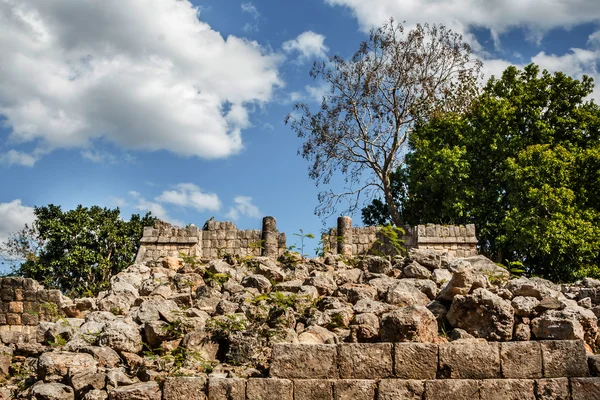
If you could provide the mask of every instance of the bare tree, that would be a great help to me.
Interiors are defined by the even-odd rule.
[[[412,129],[418,121],[424,121],[446,112],[459,112],[467,108],[477,92],[482,62],[472,58],[470,46],[462,41],[462,36],[440,25],[420,25],[406,33],[403,26],[392,19],[380,28],[371,31],[368,41],[364,42],[351,59],[346,60],[336,55],[327,62],[315,62],[310,74],[313,79],[323,79],[329,86],[329,92],[323,97],[320,109],[314,114],[304,102],[295,104],[293,112],[285,118],[300,138],[306,139],[298,153],[312,163],[308,174],[318,184],[328,184],[336,172],[343,174],[348,189],[337,194],[331,190],[320,192],[319,205],[315,211],[318,216],[329,216],[335,211],[341,198],[350,199],[349,207],[343,212],[352,212],[358,208],[361,194],[382,193],[389,207],[391,220],[398,226],[402,223],[398,206],[393,199],[390,176],[403,162],[402,150]]]

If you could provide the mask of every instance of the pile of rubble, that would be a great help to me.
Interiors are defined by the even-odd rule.
[[[582,339],[591,354],[600,346],[597,317],[600,313],[600,281],[589,279],[570,285],[557,285],[543,279],[511,277],[508,271],[482,256],[454,258],[433,251],[412,249],[406,257],[385,257],[369,256],[349,258],[331,255],[317,259],[305,259],[296,254],[287,254],[278,261],[264,257],[243,257],[208,260],[166,258],[158,265],[135,264],[112,278],[110,289],[96,298],[60,299],[54,322],[40,322],[34,341],[0,345],[0,398],[73,399],[161,399],[157,383],[171,376],[255,377],[267,376],[272,346],[279,343],[333,344],[337,343],[410,342],[437,343],[472,338],[495,341],[561,340]]]

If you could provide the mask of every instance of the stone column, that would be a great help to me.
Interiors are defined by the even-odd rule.
[[[269,216],[263,218],[262,233],[263,246],[262,253],[263,256],[275,258],[278,256],[278,234],[276,226],[276,218]]]
[[[337,244],[338,248],[338,254],[345,255],[352,255],[352,219],[347,216],[338,217],[337,224],[337,228],[338,240]]]

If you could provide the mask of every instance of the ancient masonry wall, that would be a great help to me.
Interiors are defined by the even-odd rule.
[[[475,225],[471,224],[464,226],[427,224],[415,226],[403,226],[404,234],[401,238],[405,248],[432,249],[438,251],[445,251],[456,257],[467,257],[477,254],[477,239],[475,229]],[[323,242],[329,245],[327,250],[335,254],[353,255],[382,253],[389,254],[393,252],[390,243],[390,239],[384,235],[380,227],[352,227],[352,221],[350,217],[339,217],[337,227],[330,230],[323,238]]]
[[[222,400],[389,400],[395,399],[454,400],[474,399],[483,400],[517,399],[522,400],[572,399],[584,400],[600,398],[600,377],[590,377],[584,345],[582,341],[501,342],[459,341],[443,344],[395,343],[319,345],[299,344],[278,344],[273,347],[270,378],[168,377],[163,385],[162,400],[180,400],[192,393],[199,399]]]
[[[28,342],[34,340],[38,323],[45,321],[54,321],[58,315],[60,305],[63,297],[59,290],[47,290],[35,280],[31,279],[11,277],[7,278],[0,278],[0,342],[7,343]]]
[[[189,256],[204,258],[216,258],[228,254],[243,256],[249,255],[279,257],[286,249],[286,235],[277,231],[275,218],[269,217],[264,217],[262,230],[240,230],[231,222],[208,221],[203,229],[193,226],[178,228],[168,225],[156,227],[145,227],[141,241],[141,245],[136,258],[136,262],[159,262],[164,258],[170,256],[178,257],[182,254]]]

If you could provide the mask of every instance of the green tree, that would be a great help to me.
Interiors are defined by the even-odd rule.
[[[463,42],[460,35],[440,25],[419,25],[406,33],[402,25],[391,20],[380,28],[372,31],[368,40],[362,43],[353,57],[346,59],[336,55],[327,62],[316,62],[310,73],[313,78],[322,80],[330,88],[317,111],[313,113],[306,103],[295,104],[293,112],[286,119],[299,137],[306,139],[299,153],[311,163],[308,176],[318,184],[329,184],[332,177],[340,173],[344,178],[346,188],[340,192],[328,191],[319,192],[319,205],[315,210],[317,215],[326,217],[332,214],[342,200],[347,200],[349,207],[343,212],[353,212],[361,204],[360,199],[380,192],[386,200],[390,217],[396,225],[402,224],[401,216],[393,199],[392,175],[403,162],[406,141],[417,122],[446,112],[463,110],[477,94],[481,62],[473,59],[469,45]]]
[[[407,223],[476,223],[478,232],[480,251],[500,262],[518,261],[524,263],[527,273],[567,282],[583,276],[600,276],[600,113],[600,108],[592,101],[585,100],[593,91],[593,80],[586,76],[578,80],[561,73],[551,74],[532,64],[522,70],[512,67],[507,68],[500,79],[490,78],[479,98],[467,113],[451,114],[418,124],[410,139],[410,149],[406,166],[397,171],[396,195]],[[385,210],[373,204],[362,212],[364,221],[372,223],[385,217]]]
[[[133,213],[129,221],[121,220],[119,209],[111,209],[95,206],[88,208],[80,206],[73,210],[63,212],[59,206],[34,207],[35,220],[31,226],[27,226],[15,234],[0,246],[3,253],[14,261],[23,261],[13,268],[13,274],[38,280],[48,287],[55,288],[72,295],[94,294],[108,287],[110,277],[121,271],[132,263],[137,252],[144,226],[153,226],[156,220],[149,212],[143,217]]]

